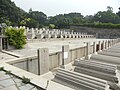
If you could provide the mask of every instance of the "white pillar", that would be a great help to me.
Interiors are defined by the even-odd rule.
[[[69,57],[69,45],[63,45],[62,48],[62,65],[65,65],[69,63],[70,62]]]
[[[101,41],[99,41],[99,51],[101,51]]]
[[[93,53],[97,52],[96,51],[96,42],[93,42]]]
[[[88,59],[89,59],[90,51],[90,42],[87,42],[86,50],[86,54],[85,58]]]

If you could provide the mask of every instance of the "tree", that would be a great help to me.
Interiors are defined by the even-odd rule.
[[[1,0],[0,3],[0,23],[7,23],[13,25],[19,25],[19,22],[25,17],[26,13],[25,11],[16,6],[14,2],[11,2],[11,0]]]
[[[19,25],[28,27],[32,28],[36,28],[37,27],[38,28],[39,27],[39,23],[35,20],[31,18],[26,18],[19,23],[21,24]]]
[[[111,6],[107,6],[107,11],[112,12],[113,12],[113,8]]]
[[[92,15],[86,15],[84,18],[84,23],[87,23],[85,24],[90,23],[94,23],[94,16]]]
[[[9,27],[5,29],[5,35],[8,36],[9,44],[13,46],[15,46],[15,48],[19,49],[23,48],[26,43],[26,38],[24,34],[25,29],[24,28],[20,28],[18,29]]]
[[[49,23],[53,23],[57,28],[69,28],[71,24],[72,25],[79,25],[83,23],[84,23],[84,19],[82,15],[80,14],[82,13],[71,13],[67,14],[60,14],[53,17],[49,17],[48,19]]]
[[[38,27],[44,26],[46,23],[47,19],[47,15],[42,12],[37,11],[33,11],[31,10],[33,9],[29,10],[29,14],[28,18],[31,18],[38,22],[40,26]]]
[[[120,8],[119,6],[119,10],[117,14],[120,18]]]
[[[98,13],[94,15],[94,19],[96,22],[109,23],[114,23],[115,24],[120,23],[120,19],[119,16],[114,13],[110,11],[102,11],[104,12],[100,11]]]
[[[32,12],[32,8],[30,8],[29,11],[30,14]]]

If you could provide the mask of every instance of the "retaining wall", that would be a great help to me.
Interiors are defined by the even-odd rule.
[[[15,66],[27,71],[31,72],[35,74],[38,74],[38,57],[36,56],[30,56],[32,57],[28,57],[22,58],[9,62],[11,65]],[[50,53],[49,56],[49,70],[51,70],[55,68],[60,66],[61,64],[62,66],[62,52],[56,52],[54,53]],[[73,49],[70,49],[70,53],[69,51],[70,54],[70,58],[69,56],[71,62],[78,58],[84,57],[86,54],[86,46],[84,47],[77,48]],[[92,51],[93,47],[93,44],[91,47],[91,50],[90,50],[92,54],[93,49]]]

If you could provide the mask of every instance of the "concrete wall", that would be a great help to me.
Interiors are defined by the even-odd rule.
[[[30,72],[36,74],[38,74],[38,60],[37,56],[32,57],[22,58],[12,62],[9,63],[12,64],[12,65],[22,69]]]
[[[22,58],[15,60],[12,62],[9,63],[12,64],[12,65],[20,68],[33,73],[36,74],[38,74],[38,57],[36,56],[32,57],[28,57]],[[51,70],[55,68],[60,66],[61,64],[62,66],[62,52],[58,52],[54,53],[50,53],[49,56],[49,70]],[[81,48],[71,49],[70,50],[70,57],[69,57],[71,62],[78,58],[80,58],[86,55],[86,47],[79,47]],[[89,51],[93,51],[92,48],[94,46],[91,46],[91,50]]]

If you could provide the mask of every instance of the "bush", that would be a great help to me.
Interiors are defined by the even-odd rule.
[[[30,79],[25,77],[26,76],[23,76],[22,81],[22,82],[26,84],[30,83]]]
[[[5,35],[8,36],[8,40],[10,45],[15,46],[16,49],[20,49],[23,48],[26,43],[26,38],[24,34],[25,29],[23,28],[17,28],[19,29],[9,27],[5,29]]]
[[[11,74],[11,71],[6,71],[5,70],[6,74]]]
[[[49,24],[49,28],[52,29],[56,28],[55,27],[55,25],[53,24]]]
[[[90,27],[101,28],[114,29],[120,29],[120,24],[116,24],[108,23],[91,23],[87,24],[79,25],[81,26],[86,27]]]
[[[0,67],[0,71],[3,71],[4,69],[4,67]]]

